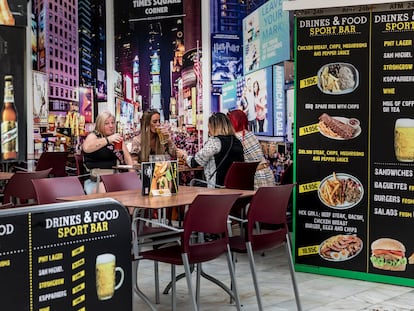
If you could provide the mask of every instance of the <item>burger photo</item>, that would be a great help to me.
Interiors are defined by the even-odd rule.
[[[372,242],[371,247],[371,255],[370,260],[373,266],[373,267],[384,270],[395,271],[405,271],[407,262],[405,255],[406,248],[402,243],[394,239],[388,238],[381,238]]]

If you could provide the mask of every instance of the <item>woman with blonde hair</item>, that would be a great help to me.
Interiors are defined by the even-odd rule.
[[[177,151],[178,156],[184,160],[189,167],[204,166],[204,173],[208,187],[222,186],[224,183],[225,176],[231,164],[235,161],[244,161],[243,150],[242,143],[234,136],[234,130],[230,121],[225,114],[218,112],[219,113],[214,113],[209,117],[208,128],[209,138],[201,149],[193,156],[188,156],[186,152],[181,149]]]
[[[86,193],[93,193],[97,188],[99,192],[105,192],[103,185],[97,185],[96,175],[94,176],[93,171],[94,169],[107,170],[112,170],[118,163],[132,165],[132,158],[124,142],[121,150],[117,150],[113,144],[123,142],[123,136],[120,134],[115,132],[116,128],[115,117],[110,111],[103,111],[97,116],[95,124],[95,129],[93,132],[89,133],[82,145],[82,149],[84,158],[84,164],[91,173],[91,178],[85,181],[84,186]]]
[[[174,158],[176,157],[176,147],[168,130],[164,127],[160,127],[160,113],[156,110],[149,110],[144,112],[141,121],[141,129],[139,134],[133,138],[131,152],[138,162],[145,162],[149,161],[149,155],[168,155]],[[168,137],[168,142],[162,145],[157,131],[158,127],[164,137]]]
[[[252,132],[248,130],[248,120],[246,115],[243,111],[239,110],[234,110],[230,112],[229,111],[228,116],[233,126],[235,131],[235,135],[241,142],[243,146],[244,151],[244,155],[245,161],[249,162],[260,161],[257,168],[254,179],[254,186],[255,190],[262,186],[275,186],[275,177],[267,162],[265,158],[259,142],[256,137]]]

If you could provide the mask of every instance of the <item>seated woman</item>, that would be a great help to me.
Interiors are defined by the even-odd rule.
[[[105,188],[101,182],[98,186],[94,173],[94,169],[108,170],[113,172],[113,167],[119,164],[123,164],[132,165],[132,158],[125,144],[122,144],[122,150],[115,150],[114,143],[118,143],[123,141],[123,137],[119,133],[115,133],[116,124],[114,115],[108,111],[104,111],[97,116],[95,126],[95,130],[88,135],[83,143],[82,148],[84,156],[84,164],[91,173],[91,178],[84,181],[84,189],[87,194],[97,192],[95,191],[105,192]]]
[[[178,150],[177,155],[183,159],[189,167],[203,166],[208,187],[213,188],[217,185],[222,186],[224,183],[225,176],[232,162],[237,161],[244,161],[244,156],[243,147],[239,139],[236,138],[231,122],[225,114],[218,112],[220,113],[214,113],[209,117],[208,128],[209,137],[202,149],[193,156],[188,156],[184,150]]]
[[[172,140],[171,136],[169,132],[166,128],[160,127],[160,113],[155,110],[144,111],[141,121],[141,129],[140,134],[134,137],[132,141],[131,152],[132,156],[136,158],[137,162],[149,162],[149,155],[168,155],[173,158],[177,157],[176,156],[176,147]],[[167,144],[161,144],[159,136],[157,133],[157,128],[160,128],[162,135],[169,138]]]
[[[228,116],[236,132],[235,135],[243,144],[245,161],[249,162],[260,161],[255,174],[254,181],[254,186],[255,190],[262,186],[275,186],[275,178],[273,173],[269,166],[268,162],[265,158],[261,147],[259,142],[253,132],[248,130],[248,120],[246,115],[243,111],[239,110],[234,110],[230,112],[229,111]]]

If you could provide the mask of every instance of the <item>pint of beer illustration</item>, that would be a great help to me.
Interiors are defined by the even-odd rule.
[[[124,278],[124,270],[120,267],[116,267],[116,259],[115,255],[109,253],[105,253],[97,256],[96,261],[96,281],[97,295],[99,300],[105,300],[110,299],[114,295],[114,291],[120,288],[123,282]],[[116,284],[116,272],[119,272],[120,278],[118,284]]]
[[[395,153],[397,160],[403,162],[414,162],[414,119],[404,118],[396,119],[395,126],[394,141]]]

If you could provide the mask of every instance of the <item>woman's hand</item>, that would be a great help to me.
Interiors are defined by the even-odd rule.
[[[107,136],[109,143],[111,144],[123,141],[123,136],[118,133],[114,133],[114,134]]]
[[[186,163],[186,162],[188,155],[186,151],[181,149],[177,149],[177,156],[178,160],[182,161]]]

